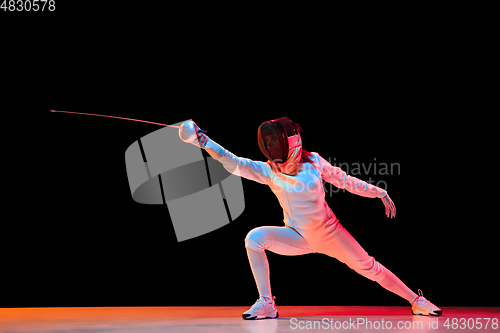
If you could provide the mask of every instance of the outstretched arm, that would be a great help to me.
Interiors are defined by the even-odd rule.
[[[231,173],[263,184],[269,184],[272,176],[272,171],[270,166],[266,163],[259,161],[254,161],[250,159],[238,157],[233,154],[212,140],[204,133],[197,130],[198,138],[192,143],[204,149],[216,160],[222,163],[225,169]]]
[[[327,161],[318,155],[321,173],[323,179],[339,188],[345,189],[352,193],[362,196],[372,198],[380,198],[383,202],[386,210],[386,214],[390,219],[396,216],[396,209],[394,204],[385,190],[376,186],[354,177],[347,175],[342,169],[333,166]]]

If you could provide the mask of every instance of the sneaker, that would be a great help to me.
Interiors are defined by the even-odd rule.
[[[418,288],[419,296],[414,297],[416,298],[411,302],[412,306],[412,312],[414,315],[418,315],[437,316],[442,315],[442,310],[426,299],[423,295],[422,291]]]
[[[271,318],[278,318],[279,314],[276,308],[276,305],[274,301],[275,296],[269,301],[262,296],[261,296],[250,309],[242,314],[243,319],[248,320],[262,319]]]

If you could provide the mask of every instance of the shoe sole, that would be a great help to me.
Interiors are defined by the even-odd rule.
[[[438,310],[430,312],[426,312],[422,311],[414,312],[412,308],[412,314],[415,315],[435,316],[439,316],[442,315],[442,310]]]
[[[251,316],[248,314],[243,314],[242,317],[245,320],[252,320],[269,319],[274,319],[279,317],[279,313],[280,312],[276,311],[276,316],[263,316],[265,315],[257,316]]]

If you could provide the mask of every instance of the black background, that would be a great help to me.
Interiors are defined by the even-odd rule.
[[[480,209],[474,202],[472,189],[479,181],[473,169],[482,163],[468,153],[465,141],[473,119],[461,116],[474,99],[460,88],[467,71],[459,68],[452,32],[444,28],[431,34],[410,28],[401,30],[379,25],[377,31],[351,23],[318,24],[305,31],[297,20],[263,27],[253,19],[234,28],[241,16],[226,17],[227,21],[194,19],[189,11],[182,12],[182,19],[172,20],[179,12],[166,10],[150,19],[151,12],[109,11],[78,11],[58,1],[58,11],[43,16],[40,34],[26,34],[10,48],[17,60],[29,64],[10,81],[18,92],[29,86],[32,92],[18,99],[16,114],[26,121],[29,143],[18,142],[9,162],[23,166],[6,179],[16,189],[4,204],[6,211],[15,211],[3,224],[2,284],[7,291],[0,299],[0,306],[251,305],[258,296],[244,247],[244,237],[253,228],[264,225],[282,225],[282,212],[274,195],[266,186],[243,179],[246,211],[229,225],[197,238],[177,243],[166,206],[139,205],[132,200],[126,174],[124,154],[129,145],[160,126],[122,120],[48,112],[52,109],[120,116],[169,124],[192,118],[215,141],[237,155],[262,161],[256,138],[257,128],[265,120],[287,116],[303,126],[304,147],[338,163],[399,163],[401,174],[381,175],[372,172],[355,176],[365,180],[384,181],[398,211],[395,220],[385,217],[383,202],[343,192],[327,195],[327,201],[343,225],[367,251],[399,277],[413,290],[422,289],[426,297],[439,306],[495,306],[496,234],[489,229],[494,221],[475,216]],[[272,288],[278,305],[406,305],[406,301],[359,275],[335,259],[319,254],[289,257],[267,252],[270,264]],[[27,60],[37,55],[38,66],[30,65]]]

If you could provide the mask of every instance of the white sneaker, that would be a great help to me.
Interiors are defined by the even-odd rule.
[[[242,314],[243,319],[248,320],[262,319],[269,318],[278,318],[279,316],[274,299],[275,297],[272,298],[271,301],[267,301],[262,295],[255,303],[251,308]]]
[[[418,288],[419,296],[414,297],[416,298],[411,302],[412,306],[412,312],[414,315],[418,315],[437,316],[442,315],[442,310],[426,299],[423,295],[422,291]]]

